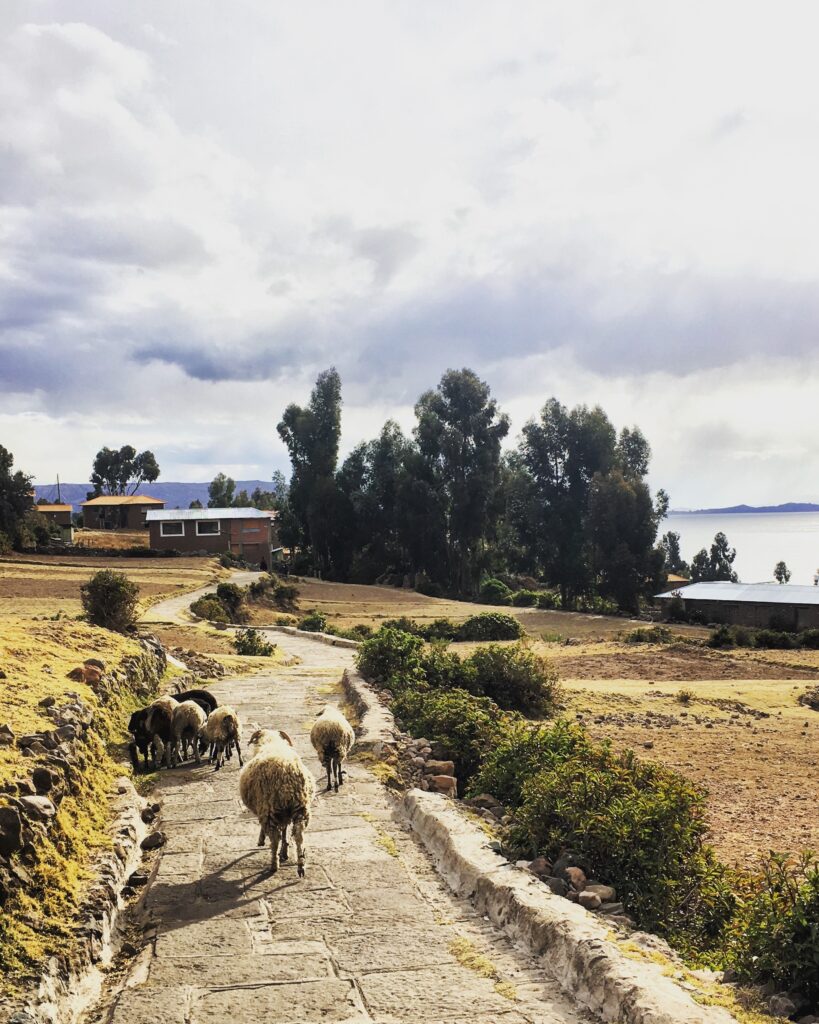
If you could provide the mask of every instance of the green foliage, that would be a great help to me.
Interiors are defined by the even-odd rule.
[[[736,557],[736,550],[730,547],[726,535],[722,532],[718,532],[715,536],[709,552],[704,548],[694,556],[691,566],[691,576],[692,582],[705,582],[720,581],[737,582],[738,578],[732,567]]]
[[[13,471],[14,456],[0,444],[0,534],[4,534],[11,546],[19,546],[24,519],[30,509],[31,501],[32,478],[20,471]]]
[[[425,640],[432,641],[452,641],[458,638],[460,632],[460,628],[458,624],[446,618],[439,618],[432,621],[421,628],[420,633]]]
[[[400,630],[382,627],[377,633],[363,642],[356,657],[356,664],[362,675],[370,682],[389,687],[393,690],[399,690],[423,681],[422,653],[424,644],[421,638]]]
[[[8,534],[4,531],[0,531],[0,555],[5,555],[11,552],[12,548],[11,540]]]
[[[195,615],[201,618],[216,622],[225,623],[230,622],[227,612],[225,608],[215,595],[211,594],[199,598],[191,604],[190,611]]]
[[[426,572],[420,570],[415,577],[415,591],[425,596],[435,597],[439,597],[443,596],[443,587],[436,581],[432,580]]]
[[[710,635],[707,642],[709,647],[722,649],[726,649],[734,647],[736,643],[735,637],[732,629],[728,626],[723,624],[716,627]]]
[[[81,586],[81,600],[88,619],[93,624],[119,632],[125,632],[134,626],[136,619],[136,609],[139,592],[138,586],[121,573],[110,570],[103,570],[93,575],[89,581]]]
[[[478,594],[478,601],[483,604],[500,605],[507,605],[511,603],[512,597],[512,592],[508,586],[500,580],[493,578],[488,578],[481,582]]]
[[[585,595],[578,599],[575,609],[581,612],[603,615],[615,615],[619,613],[620,609],[617,601],[606,598],[600,595]]]
[[[517,591],[512,594],[511,601],[512,605],[518,607],[532,607],[536,605],[538,601],[539,593],[536,591],[523,589]]]
[[[560,595],[550,591],[542,591],[537,593],[537,607],[544,610],[560,608]]]
[[[548,660],[536,654],[521,644],[508,647],[490,645],[476,649],[464,666],[471,677],[475,691],[490,698],[503,709],[518,711],[530,717],[534,716],[545,717],[554,713],[559,697],[559,690],[557,673]]]
[[[787,584],[791,578],[791,572],[784,561],[778,561],[775,566],[773,576],[779,584]]]
[[[665,555],[665,572],[684,576],[688,577],[690,570],[689,564],[681,557],[680,540],[679,532],[669,531],[661,537],[661,546]]]
[[[675,637],[671,630],[666,626],[656,625],[651,627],[634,629],[621,635],[621,639],[628,644],[668,644],[675,641]]]
[[[438,689],[447,689],[462,688],[474,693],[480,692],[475,679],[475,674],[470,664],[464,661],[456,654],[448,650],[446,641],[433,641],[428,650],[421,655],[421,664],[424,680],[431,687]]]
[[[796,860],[785,854],[772,852],[764,862],[758,875],[751,879],[731,926],[729,949],[733,967],[744,980],[770,986],[775,990],[796,990],[814,1006],[819,1000],[819,861],[808,851]]]
[[[122,495],[135,493],[141,484],[155,481],[161,473],[153,453],[148,450],[138,454],[132,446],[126,445],[117,451],[104,447],[96,454],[90,480],[94,487],[94,494]]]
[[[454,761],[457,777],[464,784],[473,775],[485,753],[499,741],[508,723],[513,720],[490,699],[476,696],[462,689],[440,690],[404,688],[393,703],[393,710],[408,731],[415,736],[423,736],[443,744]]]
[[[298,589],[295,585],[284,583],[273,573],[262,575],[248,586],[247,591],[249,599],[253,601],[270,600],[279,610],[294,610],[298,594]]]
[[[800,636],[801,645],[805,648],[812,649],[819,649],[819,629],[811,629],[803,632]]]
[[[216,598],[224,607],[228,616],[229,621],[234,622],[241,621],[242,612],[244,601],[244,592],[240,587],[232,583],[219,583],[216,589]]]
[[[754,637],[754,646],[758,648],[766,648],[787,650],[799,648],[799,641],[796,635],[788,632],[769,629],[758,631]]]
[[[416,636],[421,636],[422,631],[420,625],[414,620],[406,616],[402,616],[397,618],[384,620],[381,628],[396,630]]]
[[[614,885],[642,927],[686,936],[688,941],[705,947],[718,937],[733,909],[733,898],[725,872],[706,845],[705,792],[678,773],[659,764],[638,759],[631,751],[617,753],[606,743],[595,743],[585,734],[560,734],[552,745],[545,741],[545,765],[523,780],[509,779],[508,786],[520,785],[521,801],[517,814],[516,836],[522,847],[555,859],[565,848],[574,851],[589,873]]]
[[[679,703],[688,706],[695,697],[694,691],[688,688],[682,688],[676,693],[675,700]]]
[[[467,618],[459,627],[457,639],[464,641],[497,641],[517,639],[523,635],[523,628],[517,619],[510,615],[498,612],[487,612]]]
[[[220,472],[216,476],[211,482],[208,487],[208,508],[227,508],[233,505],[236,484],[233,479]]]
[[[311,609],[298,623],[298,629],[310,632],[325,632],[327,628],[327,619],[323,612],[317,609]]]
[[[276,646],[268,642],[258,630],[251,628],[237,630],[233,640],[233,646],[237,654],[247,656],[268,657],[272,655]]]
[[[685,622],[690,620],[686,610],[683,598],[679,592],[673,592],[673,597],[669,600],[666,612],[667,620],[673,622]]]

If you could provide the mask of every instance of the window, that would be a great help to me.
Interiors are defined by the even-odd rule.
[[[163,537],[175,537],[184,535],[184,523],[181,521],[162,521],[160,524],[160,535]]]
[[[206,521],[196,521],[196,536],[220,535],[220,521],[208,520]]]

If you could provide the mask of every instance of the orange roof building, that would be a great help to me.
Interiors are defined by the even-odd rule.
[[[148,510],[164,508],[165,501],[146,495],[133,494],[135,495],[101,495],[81,503],[84,527],[94,529],[126,529],[137,530],[145,527],[145,517]]]

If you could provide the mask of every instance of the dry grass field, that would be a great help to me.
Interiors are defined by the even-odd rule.
[[[124,573],[140,587],[140,604],[144,608],[163,598],[203,586],[227,576],[215,558],[126,558],[86,556],[49,557],[16,555],[0,559],[0,621],[11,618],[53,617],[57,615],[72,618],[81,613],[80,586],[100,569],[113,569]]]
[[[74,544],[76,548],[111,550],[126,550],[132,548],[149,547],[149,533],[147,529],[137,530],[97,530],[78,528],[75,532]]]

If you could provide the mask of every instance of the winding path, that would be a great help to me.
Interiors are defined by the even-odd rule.
[[[525,953],[517,950],[463,900],[453,897],[406,826],[394,816],[394,802],[386,790],[363,766],[351,761],[347,779],[339,794],[319,792],[306,838],[306,879],[299,880],[292,860],[269,876],[269,849],[257,849],[258,824],[238,801],[238,768],[235,757],[218,773],[204,764],[161,773],[155,794],[163,805],[161,827],[168,838],[146,899],[142,947],[132,961],[124,987],[108,992],[91,1017],[117,1024],[272,1024],[437,1022],[483,1024],[578,1024],[591,1018],[574,1006]],[[323,774],[310,746],[308,732],[313,717],[328,700],[338,701],[340,672],[353,661],[351,651],[276,632],[270,635],[298,664],[257,675],[222,680],[211,686],[220,699],[237,707],[247,735],[250,721],[287,730],[317,778]],[[165,602],[152,611],[170,619],[179,612]]]

